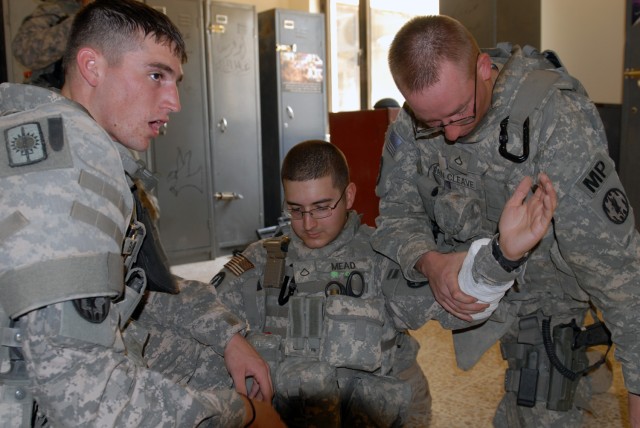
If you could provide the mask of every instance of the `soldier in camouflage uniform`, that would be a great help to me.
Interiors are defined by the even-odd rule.
[[[30,15],[25,18],[12,42],[12,53],[19,62],[32,72],[25,82],[39,86],[61,88],[64,82],[64,74],[62,68],[62,59],[73,18],[82,5],[87,4],[89,0],[43,0]]]
[[[545,331],[562,332],[574,318],[579,327],[591,303],[601,311],[616,346],[616,356],[622,364],[633,426],[640,424],[640,318],[634,308],[640,303],[640,248],[632,210],[608,153],[605,133],[597,111],[578,82],[569,76],[551,51],[544,55],[530,48],[505,45],[482,52],[470,33],[458,22],[445,16],[417,17],[401,28],[390,48],[389,64],[396,83],[407,103],[387,132],[377,193],[381,197],[380,214],[371,245],[399,263],[405,276],[414,281],[428,280],[436,299],[449,311],[467,320],[477,307],[474,299],[461,292],[455,274],[471,240],[494,235],[503,203],[523,176],[545,171],[556,186],[559,200],[552,228],[528,257],[527,269],[486,323],[453,336],[459,365],[468,369],[500,337],[502,353],[509,363],[506,381],[506,392],[493,421],[498,426],[578,426],[588,395],[588,377],[567,364],[576,377],[568,385],[559,368],[551,361],[556,340],[549,353],[543,348]],[[583,358],[581,352],[568,350],[577,363]],[[553,390],[557,385],[566,386],[565,394]],[[541,84],[548,78],[552,85]],[[513,264],[503,263],[508,270]]]
[[[171,113],[180,109],[177,87],[186,58],[184,41],[178,29],[160,12],[135,0],[97,0],[81,10],[75,18],[65,59],[66,81],[61,94],[31,85],[0,84],[0,123],[5,149],[0,150],[0,322],[0,425],[10,427],[37,426],[283,426],[270,404],[272,393],[269,367],[242,336],[246,325],[218,301],[213,287],[193,281],[173,281],[163,263],[162,252],[144,248],[158,239],[136,188],[149,181],[148,172],[132,158],[129,149],[144,151]],[[249,391],[246,387],[246,377],[254,381]]]
[[[244,252],[233,257],[212,280],[221,299],[236,313],[245,315],[250,325],[248,339],[270,364],[275,392],[274,404],[289,426],[358,426],[375,427],[403,426],[422,427],[428,425],[431,401],[427,381],[416,361],[418,343],[405,331],[413,325],[412,315],[405,312],[407,301],[416,297],[394,291],[400,288],[409,289],[395,263],[372,250],[369,242],[373,229],[360,223],[360,216],[351,209],[356,191],[355,184],[349,182],[348,166],[342,152],[335,146],[322,141],[307,141],[294,146],[285,156],[281,174],[285,198],[285,211],[291,219],[291,226],[284,229],[284,234],[251,244]],[[531,182],[526,180],[511,205],[512,223],[504,220],[506,251],[524,254],[544,235],[552,216],[556,197],[547,179],[531,204],[521,204]],[[512,283],[513,277],[503,277],[501,282],[480,270],[481,280],[469,287],[485,285],[499,290],[497,300]],[[467,284],[472,283],[476,276],[469,274]],[[526,235],[529,225],[536,222],[536,226]],[[488,269],[495,270],[495,260]]]

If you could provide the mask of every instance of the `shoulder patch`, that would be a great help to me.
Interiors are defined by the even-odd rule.
[[[389,133],[385,143],[385,148],[393,158],[395,154],[398,148],[403,142],[402,138],[400,137],[395,128],[392,127]]]
[[[243,255],[241,254],[237,254],[232,257],[230,261],[223,266],[237,276],[241,276],[245,272],[255,268],[252,262]]]
[[[598,194],[604,187],[603,185],[611,174],[615,172],[615,168],[612,162],[603,155],[599,153],[591,166],[580,178],[578,182],[578,185],[581,191],[590,198],[592,198]]]
[[[602,208],[605,214],[610,221],[616,224],[621,224],[625,222],[630,212],[630,206],[627,198],[623,191],[617,188],[611,188],[604,195],[602,203]]]
[[[33,164],[45,160],[47,156],[46,148],[43,133],[39,122],[28,122],[12,127],[5,130],[5,141],[9,164],[12,167],[18,167]]]
[[[0,136],[3,140],[5,148],[0,150],[0,177],[6,177],[21,174],[73,167],[72,155],[69,146],[66,142],[63,122],[63,118],[59,116],[41,117],[33,119],[34,114],[22,113],[13,118],[7,118],[5,123],[0,124]]]

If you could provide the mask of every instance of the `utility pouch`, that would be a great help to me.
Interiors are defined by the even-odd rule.
[[[342,400],[343,426],[366,427],[390,427],[403,426],[407,416],[412,394],[409,383],[394,378],[379,376],[362,372],[357,372],[342,393]]]
[[[330,295],[326,301],[322,338],[320,346],[320,359],[336,367],[345,367],[358,370],[373,371],[380,367],[382,359],[381,339],[384,320],[384,301],[378,298],[368,299],[356,298],[344,295]]]
[[[300,356],[317,358],[319,353],[321,340],[323,316],[324,296],[292,296],[288,302],[289,310],[288,317],[287,336],[285,340],[285,355],[290,356]]]
[[[335,369],[326,362],[302,359],[292,358],[284,361],[279,365],[274,382],[275,391],[274,400],[274,406],[288,426],[340,427],[340,397]]]
[[[280,335],[274,334],[268,334],[257,332],[253,332],[248,335],[247,340],[269,365],[272,379],[274,379],[279,365],[283,358],[281,343],[282,339]]]

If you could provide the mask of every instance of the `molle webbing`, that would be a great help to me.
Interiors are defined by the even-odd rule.
[[[517,93],[510,112],[508,129],[509,134],[513,133],[522,136],[522,131],[524,123],[531,114],[534,109],[538,107],[554,85],[562,76],[560,72],[549,70],[533,70],[527,76]]]
[[[116,253],[101,254],[73,257],[65,259],[50,260],[5,272],[0,278],[0,301],[10,317],[15,318],[33,309],[55,303],[76,298],[102,296],[117,296],[122,292],[124,275],[121,255]]]
[[[295,296],[290,299],[290,320],[289,327],[290,331],[288,338],[291,342],[294,350],[301,351],[307,349],[313,353],[318,351],[320,347],[320,341],[322,334],[323,308],[324,296]]]
[[[117,188],[111,185],[107,182],[85,170],[81,170],[78,182],[81,187],[89,190],[107,200],[117,207],[123,217],[126,217],[126,207],[124,198]]]
[[[118,243],[122,242],[123,238],[123,235],[119,227],[115,222],[105,215],[98,211],[77,201],[74,201],[71,208],[70,216],[74,219],[89,225],[95,227]]]
[[[265,296],[265,310],[266,314],[265,321],[265,325],[263,331],[268,333],[275,334],[285,337],[286,335],[286,327],[278,327],[277,319],[282,319],[287,320],[288,318],[289,304],[281,306],[279,305],[278,300],[280,290],[275,288],[264,288]],[[247,287],[243,287],[243,290],[247,290]],[[242,296],[246,299],[247,295]],[[249,312],[246,316],[250,317]],[[244,300],[250,302],[252,300]],[[280,324],[285,324],[285,321]],[[252,284],[251,287],[255,287]]]
[[[6,240],[14,234],[29,224],[29,221],[18,211],[16,211],[0,221],[0,245]]]
[[[277,326],[280,324],[284,325],[285,322],[278,323],[273,321],[278,318],[287,320],[289,307],[285,304],[280,304],[280,295],[283,287],[287,287],[290,284],[284,284],[285,270],[287,270],[286,263],[286,259],[290,238],[285,235],[268,239],[262,243],[267,253],[266,263],[263,275],[263,288],[265,292],[265,324],[264,331],[274,334],[278,334],[284,337],[286,334],[285,328]],[[246,302],[252,302],[257,301],[253,295],[254,288],[248,289],[245,285],[244,289],[244,297]],[[248,307],[247,316],[250,318],[257,318],[257,308]],[[248,287],[254,287],[252,284]]]

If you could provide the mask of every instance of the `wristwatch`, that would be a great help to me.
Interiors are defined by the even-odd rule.
[[[491,245],[492,254],[495,259],[506,272],[511,272],[515,270],[524,264],[527,260],[529,256],[529,253],[527,253],[521,258],[515,261],[507,259],[502,252],[499,245],[499,233],[492,238]]]

